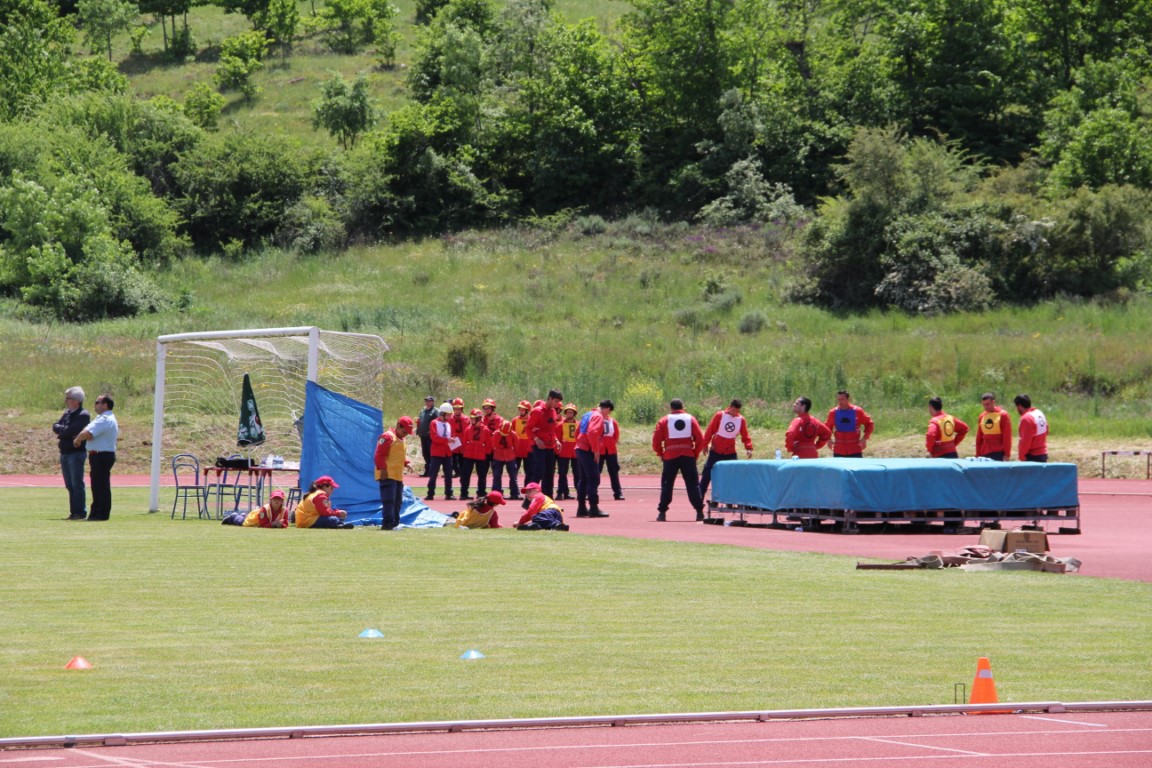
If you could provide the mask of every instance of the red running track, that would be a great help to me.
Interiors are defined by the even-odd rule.
[[[604,519],[576,518],[572,512],[576,502],[562,502],[573,533],[723,544],[772,550],[813,552],[893,561],[978,543],[978,535],[912,534],[893,533],[848,535],[706,525],[697,524],[682,487],[678,485],[666,523],[655,523],[659,481],[658,476],[630,476],[623,478],[626,501],[612,501],[610,491],[600,505],[612,516]],[[1082,562],[1080,575],[1152,582],[1152,487],[1152,480],[1081,479],[1080,483],[1082,535],[1049,535],[1050,554],[1057,557],[1075,557]],[[61,480],[54,476],[26,476],[0,475],[0,487],[60,487],[62,503],[65,499]],[[114,487],[137,487],[149,485],[149,477],[142,475],[118,475],[113,478]],[[463,508],[461,503],[436,500],[429,506],[446,513]],[[520,509],[512,502],[502,516],[514,522]],[[410,484],[423,484],[420,478],[408,478]],[[607,490],[607,478],[603,480],[602,491]]]
[[[745,722],[389,735],[105,747],[0,752],[0,766],[50,766],[54,768],[101,768],[105,766],[236,768],[483,768],[735,768],[842,768],[846,766],[1013,768],[1146,768],[1152,764],[1152,712],[1092,713]]]

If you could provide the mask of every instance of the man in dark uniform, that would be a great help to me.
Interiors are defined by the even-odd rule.
[[[58,440],[61,468],[66,488],[69,493],[69,513],[68,520],[84,520],[86,516],[86,490],[84,482],[85,463],[87,454],[86,448],[74,446],[74,439],[88,426],[91,418],[89,412],[82,407],[86,395],[81,387],[74,386],[65,391],[66,410],[52,428]]]

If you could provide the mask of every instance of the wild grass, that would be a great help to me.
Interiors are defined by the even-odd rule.
[[[991,657],[1001,701],[1134,699],[1145,697],[1152,681],[1146,653],[1152,613],[1132,609],[1152,599],[1150,584],[1026,573],[858,572],[850,558],[649,541],[510,531],[254,531],[146,514],[146,489],[115,490],[113,520],[104,525],[58,521],[59,491],[3,489],[0,493],[0,533],[6,553],[0,566],[6,597],[0,607],[0,736],[359,722],[806,707],[952,703],[954,682],[971,682],[977,656]],[[90,672],[63,669],[76,654],[93,663]],[[380,628],[384,640],[359,639],[365,628]],[[486,654],[480,661],[458,659],[469,648]]]

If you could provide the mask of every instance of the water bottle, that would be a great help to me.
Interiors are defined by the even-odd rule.
[[[282,468],[284,465],[284,461],[283,457],[279,455],[275,455],[273,458],[273,466],[277,468]]]
[[[782,456],[782,452],[779,448],[775,450],[775,459],[777,460],[781,460]]]

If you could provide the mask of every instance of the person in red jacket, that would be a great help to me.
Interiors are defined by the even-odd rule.
[[[802,396],[793,401],[793,410],[796,417],[792,420],[785,436],[786,450],[794,456],[801,459],[814,459],[819,457],[818,451],[826,445],[831,438],[832,433],[828,426],[810,415],[811,403],[809,398]]]
[[[532,442],[527,433],[527,426],[530,413],[532,409],[532,404],[526,400],[522,400],[518,405],[518,415],[511,420],[512,430],[518,441],[516,451],[516,465],[511,471],[513,475],[521,471],[525,472],[525,483],[528,472],[528,460],[531,452]],[[522,497],[517,493],[513,493],[509,499],[519,501]]]
[[[691,505],[696,510],[696,521],[704,521],[703,503],[699,490],[699,480],[696,462],[704,446],[704,436],[695,417],[685,412],[683,401],[677,397],[669,402],[670,413],[659,420],[653,433],[652,446],[655,453],[661,457],[663,464],[657,522],[666,521],[666,514],[671,502],[675,480],[678,474],[683,478]]]
[[[577,517],[595,517],[600,518],[610,516],[599,508],[600,456],[603,449],[606,425],[614,408],[612,401],[606,399],[601,401],[598,408],[590,411],[582,417],[578,424],[578,433],[575,445],[576,477],[576,485],[578,506]]]
[[[569,403],[562,408],[562,418],[557,424],[557,444],[556,453],[558,478],[556,500],[572,500],[571,489],[577,486],[579,470],[575,463],[575,454],[579,422],[575,419],[578,412],[574,404]],[[572,471],[573,481],[570,488],[569,479],[569,469]]]
[[[481,406],[482,416],[481,421],[488,430],[494,438],[504,420],[496,411],[496,404],[493,398],[486,398]],[[493,459],[491,448],[484,461],[477,465],[478,476],[477,481],[477,497],[484,496],[487,492],[487,482]]]
[[[847,390],[840,390],[837,394],[837,406],[829,410],[825,424],[833,433],[832,445],[834,457],[851,458],[861,458],[874,429],[873,419],[860,407],[851,403],[850,395]]]
[[[994,393],[988,392],[982,395],[983,410],[980,414],[977,427],[975,447],[977,457],[983,457],[997,461],[1004,461],[1011,458],[1012,452],[1013,429],[1010,415],[997,405]]]
[[[458,436],[462,435],[469,422],[468,416],[464,414],[464,402],[462,398],[457,397],[451,401],[452,411],[451,419],[454,435]],[[462,446],[454,449],[452,456],[452,467],[454,476],[459,477],[461,472],[462,454]]]
[[[942,398],[934,397],[929,400],[928,408],[931,416],[926,438],[926,447],[931,458],[958,458],[957,448],[970,429],[966,423],[943,411]]]
[[[492,465],[492,491],[503,493],[503,474],[507,470],[509,481],[510,499],[520,499],[517,477],[517,452],[519,440],[513,430],[511,421],[504,421],[496,433],[492,435],[493,460]]]
[[[453,490],[452,453],[454,445],[460,443],[460,439],[454,432],[451,419],[452,405],[446,402],[439,407],[439,416],[430,426],[431,452],[431,463],[427,494],[424,500],[429,501],[434,500],[438,474],[443,473],[445,488],[445,500],[454,500]]]
[[[1013,399],[1017,412],[1021,416],[1019,424],[1019,441],[1018,446],[1019,460],[1040,463],[1047,463],[1048,459],[1047,439],[1048,431],[1048,423],[1045,415],[1038,409],[1032,406],[1030,397],[1026,394],[1019,394]]]
[[[700,495],[702,499],[706,495],[710,482],[712,469],[716,463],[738,459],[736,441],[738,437],[745,447],[747,458],[751,459],[753,452],[753,444],[748,432],[747,423],[741,413],[742,401],[734,398],[728,407],[715,413],[705,431],[703,441],[709,452],[700,477]]]
[[[472,500],[469,490],[474,469],[484,462],[491,449],[491,435],[487,428],[482,422],[482,411],[474,408],[469,414],[470,422],[465,428],[461,436],[462,443],[461,450],[461,500]]]
[[[623,501],[624,497],[619,475],[620,467],[618,457],[618,445],[620,434],[620,428],[618,422],[608,414],[604,419],[604,427],[599,464],[600,473],[607,471],[612,489],[614,500]],[[602,402],[602,407],[604,402],[611,403],[610,399]],[[609,411],[614,410],[614,405]]]
[[[556,433],[557,409],[563,403],[563,394],[554,389],[549,391],[547,399],[532,409],[527,426],[527,435],[532,442],[532,446],[525,478],[526,482],[539,482],[544,495],[551,498],[554,484],[557,441]]]

